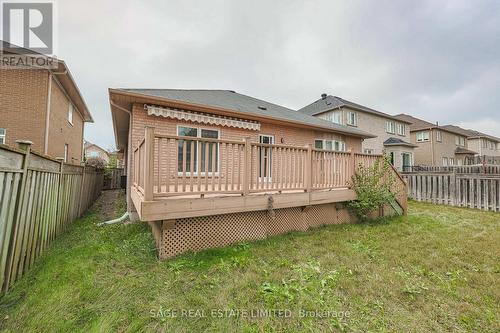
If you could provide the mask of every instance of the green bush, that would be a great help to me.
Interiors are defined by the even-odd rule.
[[[373,166],[369,167],[359,165],[355,174],[352,178],[349,184],[356,193],[357,199],[347,203],[347,207],[362,221],[366,221],[370,213],[378,209],[395,199],[395,194],[390,191],[395,181],[392,172],[390,172],[391,166],[389,162],[386,158],[381,158],[376,161]]]

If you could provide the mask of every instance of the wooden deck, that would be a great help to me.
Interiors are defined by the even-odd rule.
[[[311,145],[304,147],[254,143],[247,139],[240,141],[156,135],[153,128],[147,127],[144,139],[137,143],[133,156],[132,184],[130,191],[133,203],[142,221],[154,221],[296,207],[303,207],[331,203],[343,202],[355,199],[357,195],[349,188],[348,183],[358,167],[371,165],[382,156],[314,149]],[[399,178],[397,191],[406,195],[405,183]],[[400,197],[404,207],[406,198]]]

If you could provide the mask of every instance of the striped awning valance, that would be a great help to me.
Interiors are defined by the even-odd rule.
[[[182,120],[212,125],[239,128],[260,131],[260,123],[256,122],[233,118],[215,115],[192,112],[185,110],[162,107],[150,105],[144,105],[148,115],[160,116],[166,118]]]

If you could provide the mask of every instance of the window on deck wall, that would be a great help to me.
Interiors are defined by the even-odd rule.
[[[194,172],[194,173],[198,172],[198,165],[200,163],[201,172],[218,172],[219,165],[219,143],[200,141],[196,138],[215,139],[219,139],[219,131],[215,130],[183,126],[177,126],[177,135],[181,137],[186,137],[186,140],[178,140],[178,172],[181,173],[185,172],[187,173]],[[198,164],[198,155],[200,155],[201,160]],[[191,163],[193,166],[193,170],[191,170]],[[200,154],[197,153],[200,148]],[[184,150],[186,155],[184,158]]]
[[[0,128],[0,144],[5,144],[6,140],[6,129],[2,128]]]
[[[346,146],[345,142],[336,140],[322,140],[319,139],[315,140],[315,147],[316,149],[320,149],[334,151],[344,151],[346,150]]]

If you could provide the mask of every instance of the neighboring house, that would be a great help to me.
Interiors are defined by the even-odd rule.
[[[469,149],[477,153],[474,164],[500,164],[500,138],[489,135],[478,131],[472,130],[464,129],[460,127],[452,125],[447,125],[442,127],[464,134],[463,135],[467,136],[467,144]]]
[[[414,164],[425,166],[443,166],[464,165],[469,164],[477,153],[469,149],[466,135],[462,132],[452,128],[441,126],[404,114],[396,115],[397,118],[411,123],[410,128],[411,143],[417,146],[414,151],[415,159]]]
[[[110,159],[110,154],[104,149],[95,144],[86,141],[84,145],[85,157],[87,159],[92,158],[96,158],[100,159],[104,161],[106,165],[109,163]]]
[[[17,140],[28,140],[33,142],[32,149],[37,152],[56,158],[63,158],[67,163],[80,164],[83,159],[83,145],[84,123],[93,121],[91,115],[67,66],[63,60],[57,60],[57,69],[52,70],[46,69],[30,68],[20,69],[0,68],[0,144],[15,146]],[[4,43],[3,54],[17,54],[12,50],[8,49],[8,44]]]
[[[226,245],[238,241],[263,238],[292,230],[305,230],[312,226],[352,221],[352,217],[343,202],[355,199],[356,193],[347,186],[358,164],[372,165],[377,157],[361,154],[363,140],[375,137],[357,128],[336,124],[268,102],[227,90],[121,89],[109,89],[110,102],[117,148],[124,153],[127,167],[127,206],[132,218],[137,217],[150,224],[161,258],[186,251]],[[402,195],[396,205],[405,208],[406,193],[402,180],[398,186]],[[384,216],[385,210],[378,213]]]
[[[326,120],[333,123],[359,129],[375,135],[376,137],[364,140],[362,144],[362,149],[365,154],[387,154],[391,159],[394,166],[399,170],[413,165],[413,153],[414,145],[409,142],[409,135],[408,126],[410,123],[404,120],[398,119],[393,116],[341,98],[340,97],[322,94],[321,98],[307,106],[303,107],[299,112]]]

